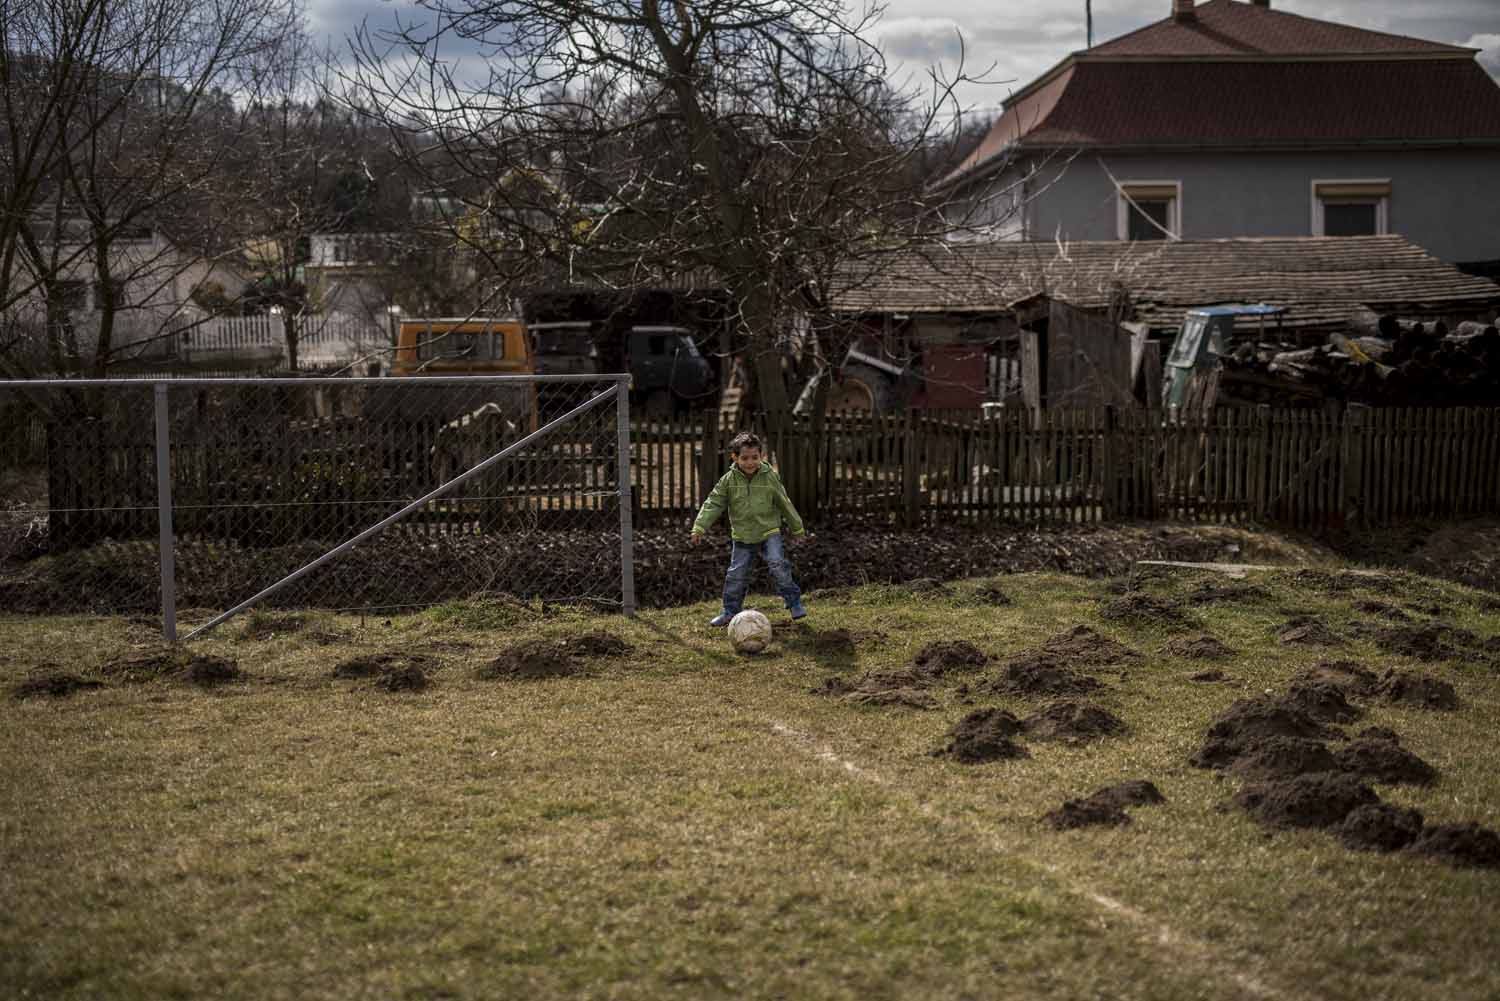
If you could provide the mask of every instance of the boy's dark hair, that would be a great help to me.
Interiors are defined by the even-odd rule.
[[[749,431],[743,431],[736,434],[730,441],[728,445],[728,450],[731,454],[738,455],[741,450],[747,448],[754,448],[758,450],[763,450],[762,441],[758,435]]]

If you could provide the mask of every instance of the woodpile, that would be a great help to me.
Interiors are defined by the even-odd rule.
[[[1224,359],[1218,390],[1218,400],[1278,404],[1330,399],[1383,406],[1500,406],[1500,331],[1492,324],[1465,322],[1450,330],[1443,322],[1424,323],[1385,316],[1371,322],[1351,322],[1350,336],[1335,334],[1324,345],[1288,351],[1272,345],[1242,345]]]

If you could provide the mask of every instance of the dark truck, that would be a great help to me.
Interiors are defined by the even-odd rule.
[[[718,390],[713,368],[699,350],[690,328],[670,325],[637,325],[629,327],[617,338],[611,338],[592,321],[569,321],[528,323],[538,374],[564,374],[612,372],[623,368],[631,374],[631,402],[650,417],[665,417],[682,408],[706,401]]]

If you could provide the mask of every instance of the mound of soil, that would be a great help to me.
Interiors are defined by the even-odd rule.
[[[586,673],[585,667],[560,644],[552,641],[532,640],[510,647],[481,668],[478,673],[480,680],[539,680],[553,678],[578,676]]]
[[[1053,703],[1040,712],[1025,719],[1022,724],[1028,736],[1040,740],[1054,740],[1081,743],[1124,732],[1125,723],[1112,713],[1098,706],[1069,700]]]
[[[1116,785],[1099,789],[1088,798],[1094,801],[1111,803],[1121,807],[1158,804],[1166,802],[1165,798],[1152,782],[1145,780],[1130,780]]]
[[[997,585],[993,583],[986,583],[978,586],[974,591],[972,597],[976,603],[993,607],[1003,607],[1013,604],[1012,599]]]
[[[1254,585],[1232,584],[1227,585],[1213,584],[1205,582],[1198,586],[1184,597],[1185,602],[1194,606],[1223,602],[1253,601],[1268,598],[1271,594],[1263,588]]]
[[[95,679],[87,679],[75,674],[58,671],[33,676],[14,685],[11,689],[12,697],[18,700],[44,696],[55,698],[62,698],[70,696],[78,691],[103,687],[103,682]]]
[[[834,698],[841,697],[855,691],[855,687],[846,679],[841,676],[832,676],[827,678],[817,686],[809,690],[809,694]]]
[[[633,651],[633,647],[622,639],[602,630],[596,630],[576,636],[565,637],[559,642],[573,656],[589,658],[606,658],[627,656]]]
[[[212,687],[223,684],[243,681],[246,676],[236,663],[228,659],[211,655],[193,655],[180,672],[181,677],[188,682],[204,687]]]
[[[841,701],[857,705],[908,708],[926,710],[938,708],[938,703],[932,696],[913,688],[895,688],[875,690],[857,688],[841,696]]]
[[[1295,776],[1287,779],[1249,786],[1235,795],[1234,802],[1262,824],[1275,828],[1326,828],[1341,823],[1356,807],[1379,802],[1378,795],[1356,777],[1338,773],[1322,772]]]
[[[1058,808],[1043,815],[1041,819],[1055,830],[1066,830],[1092,826],[1119,826],[1129,823],[1131,818],[1118,806],[1089,798],[1078,800],[1067,800]]]
[[[1053,635],[1042,646],[1041,651],[1068,664],[1087,667],[1115,666],[1127,662],[1141,659],[1141,654],[1105,636],[1086,626],[1078,625],[1066,632]]]
[[[1189,682],[1204,683],[1224,682],[1231,679],[1221,671],[1216,669],[1212,669],[1191,673],[1185,677]]]
[[[1462,654],[1451,641],[1467,638],[1471,643],[1474,639],[1473,634],[1466,631],[1457,631],[1450,627],[1429,623],[1424,625],[1395,627],[1374,630],[1372,638],[1378,648],[1385,652],[1408,657],[1425,662],[1457,659]]]
[[[965,640],[937,641],[928,644],[919,651],[912,662],[913,669],[929,677],[940,678],[950,674],[971,672],[983,668],[990,660],[990,656]]]
[[[439,662],[428,656],[417,653],[377,653],[353,657],[339,663],[332,671],[333,678],[356,679],[373,678],[412,668],[423,671],[435,668]]]
[[[1438,771],[1416,755],[1400,746],[1396,741],[1381,738],[1359,737],[1342,747],[1333,754],[1340,771],[1359,776],[1369,781],[1392,784],[1429,784],[1438,778]]]
[[[391,692],[420,691],[428,687],[429,681],[425,673],[421,668],[414,665],[408,665],[387,672],[380,676],[377,682],[378,687]]]
[[[1007,662],[1000,676],[988,686],[993,692],[1032,695],[1049,695],[1078,694],[1096,690],[1104,686],[1099,680],[1091,676],[1077,674],[1048,654],[1034,652],[1015,657]]]
[[[1451,684],[1429,676],[1401,670],[1389,670],[1382,676],[1375,693],[1386,702],[1408,705],[1436,711],[1453,711],[1459,707],[1459,701],[1455,690]]]
[[[1128,623],[1149,624],[1160,627],[1187,628],[1195,623],[1195,618],[1185,610],[1179,602],[1135,591],[1106,602],[1100,612],[1102,618],[1109,621],[1123,621]]]
[[[1274,737],[1292,737],[1319,740],[1341,735],[1338,731],[1326,726],[1308,715],[1295,705],[1290,705],[1281,700],[1263,697],[1237,700],[1211,723],[1203,745],[1189,760],[1196,767],[1223,768],[1244,753],[1255,743]]]
[[[1473,822],[1425,827],[1409,847],[1410,851],[1438,859],[1453,865],[1490,868],[1500,867],[1500,835]]]
[[[1231,658],[1234,654],[1233,650],[1210,634],[1191,638],[1184,637],[1173,640],[1164,645],[1161,652],[1168,655],[1197,660],[1221,660]]]
[[[931,752],[933,756],[950,757],[962,763],[978,763],[996,760],[1029,757],[1027,750],[1010,738],[1022,733],[1023,725],[1011,712],[996,708],[986,708],[973,711],[961,719],[950,731],[950,739],[943,747]]]
[[[179,668],[179,655],[170,647],[157,648],[106,661],[97,669],[107,677],[131,683],[142,683],[168,675]]]
[[[1288,689],[1283,701],[1300,709],[1313,719],[1328,723],[1346,723],[1354,721],[1364,714],[1362,710],[1349,704],[1342,689],[1336,685],[1324,682],[1296,681]]]
[[[1342,646],[1345,640],[1318,618],[1311,616],[1298,616],[1291,619],[1275,632],[1280,643],[1291,645],[1324,646]]]
[[[1420,811],[1381,803],[1356,806],[1333,831],[1345,846],[1353,850],[1366,850],[1386,852],[1397,851],[1410,845],[1422,832],[1424,819]]]
[[[1293,685],[1326,685],[1336,687],[1346,697],[1366,697],[1374,694],[1379,684],[1378,675],[1353,661],[1344,660],[1326,661],[1317,662],[1313,667],[1301,672],[1293,678]]]
[[[1358,611],[1367,614],[1375,615],[1391,621],[1404,622],[1411,621],[1410,616],[1398,607],[1375,599],[1366,599],[1355,602],[1353,607]]]
[[[1323,742],[1304,738],[1277,736],[1247,742],[1240,753],[1230,764],[1229,769],[1233,774],[1253,782],[1275,781],[1299,775],[1339,770],[1336,757]]]

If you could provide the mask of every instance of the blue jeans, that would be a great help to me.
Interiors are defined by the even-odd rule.
[[[759,544],[742,543],[733,540],[730,563],[726,574],[723,595],[723,611],[736,615],[740,611],[750,586],[753,557],[759,551],[788,609],[799,605],[801,592],[793,577],[791,564],[785,557],[783,537],[779,533],[772,535]]]

